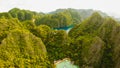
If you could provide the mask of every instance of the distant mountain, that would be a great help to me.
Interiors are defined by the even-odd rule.
[[[62,12],[67,11],[72,11],[73,12],[74,10],[74,13],[78,13],[78,16],[80,16],[81,20],[82,21],[91,16],[94,12],[98,12],[102,17],[110,17],[114,19],[119,22],[120,22],[120,18],[117,14],[113,13],[106,13],[99,10],[87,9],[77,9],[70,8],[66,9],[58,9],[55,11],[50,12],[49,14],[53,14]]]
[[[80,15],[81,20],[84,20],[89,17],[95,12],[98,12],[102,17],[106,17],[110,16],[106,13],[99,10],[87,9],[75,9],[70,8],[66,9],[58,9],[55,11],[49,13],[51,14],[60,13],[61,12],[68,11],[76,13],[78,13],[79,17]]]

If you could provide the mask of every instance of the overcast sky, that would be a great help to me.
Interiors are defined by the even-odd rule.
[[[120,17],[120,6],[119,8],[120,4],[120,0],[0,0],[0,12],[4,12],[9,10],[15,7],[23,9],[28,9],[33,11],[42,12],[48,12],[53,11],[59,8],[69,8],[84,9],[89,9],[100,10],[104,12],[107,12],[109,14],[113,14]]]

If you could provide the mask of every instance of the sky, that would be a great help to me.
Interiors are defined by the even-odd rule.
[[[25,9],[39,12],[46,12],[44,13],[49,12],[57,10],[55,9],[64,8],[68,8],[83,9],[89,9],[100,10],[107,13],[111,15],[114,15],[116,17],[120,17],[120,7],[119,9],[120,4],[120,0],[0,0],[0,12],[6,12],[10,10],[11,9],[16,7],[17,8]]]

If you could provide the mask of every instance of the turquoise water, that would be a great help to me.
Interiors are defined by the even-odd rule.
[[[75,26],[73,25],[69,25],[71,26],[59,28],[55,28],[55,29],[60,30],[66,30],[68,33],[70,30],[71,29]]]
[[[56,68],[78,68],[78,66],[73,65],[69,60],[65,60],[61,62],[57,64],[56,63]]]

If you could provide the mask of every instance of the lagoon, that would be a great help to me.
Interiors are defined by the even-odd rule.
[[[75,25],[71,25],[67,27],[55,28],[57,30],[64,30],[68,33],[74,26]]]
[[[55,63],[55,67],[56,66],[55,68],[75,68],[79,68],[79,67],[75,65],[68,59],[62,59],[64,60],[60,60]]]

